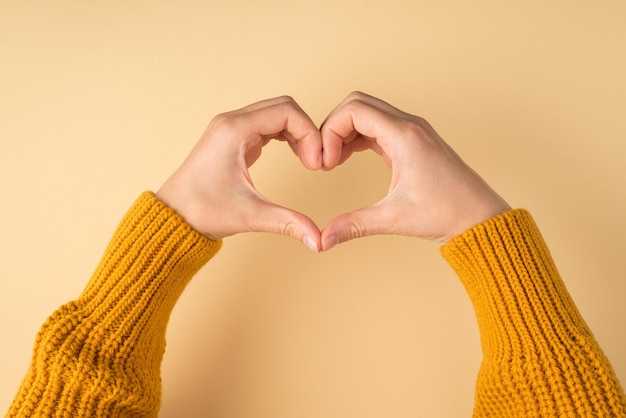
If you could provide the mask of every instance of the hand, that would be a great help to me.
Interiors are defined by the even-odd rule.
[[[158,198],[173,209],[198,231],[211,239],[218,239],[242,232],[271,232],[289,236],[305,243],[312,250],[317,252],[321,249],[320,230],[311,219],[301,213],[273,204],[257,192],[247,170],[261,155],[262,147],[273,138],[286,141],[308,169],[320,169],[322,164],[322,146],[320,132],[310,119],[290,97],[281,97],[259,102],[237,110],[219,115],[212,120],[196,146],[178,170],[170,177],[156,194]]]
[[[364,236],[376,234],[393,234],[413,236],[442,242],[446,242],[473,226],[510,209],[509,205],[486,184],[478,174],[465,164],[424,119],[404,112],[383,101],[359,92],[351,93],[337,108],[331,112],[321,127],[323,146],[323,168],[329,170],[344,162],[353,152],[371,149],[382,155],[392,170],[392,177],[387,196],[376,204],[344,214],[330,221],[322,231],[322,249],[327,250],[338,243]]]

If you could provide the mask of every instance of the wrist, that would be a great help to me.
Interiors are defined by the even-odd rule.
[[[194,216],[193,204],[193,200],[185,189],[186,188],[175,185],[173,179],[168,179],[155,194],[155,197],[171,209],[185,221],[189,225],[195,230],[211,239],[215,239],[204,232],[196,216]]]
[[[476,226],[492,219],[495,217],[511,210],[511,206],[503,199],[499,195],[495,194],[490,199],[481,201],[477,204],[468,206],[463,208],[464,216],[459,216],[460,221],[454,230],[452,230],[445,242],[448,242]]]

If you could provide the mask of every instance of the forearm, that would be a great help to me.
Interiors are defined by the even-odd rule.
[[[218,250],[221,242],[209,240],[195,231],[170,209],[149,193],[144,193],[129,210],[116,231],[99,265],[87,286],[78,299],[63,306],[48,319],[37,336],[32,363],[7,416],[157,416],[160,400],[160,366],[165,346],[165,331],[171,310],[190,279]]]
[[[626,416],[626,402],[623,391],[609,363],[568,293],[541,235],[529,213],[522,210],[515,210],[496,217],[472,229],[443,247],[442,253],[458,274],[468,292],[477,314],[484,356],[477,382],[475,416],[559,416]]]

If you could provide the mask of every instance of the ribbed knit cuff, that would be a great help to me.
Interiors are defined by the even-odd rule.
[[[181,291],[194,274],[215,255],[221,246],[221,240],[217,241],[210,240],[196,231],[171,209],[162,202],[151,192],[143,192],[123,218],[113,236],[98,267],[80,298],[83,303],[101,304],[102,299],[114,291],[124,294],[136,292],[145,293],[147,285],[161,287],[165,284],[174,291]]]
[[[535,334],[545,328],[552,334],[557,326],[560,332],[591,335],[565,287],[561,279],[547,247],[532,217],[527,211],[519,209],[507,212],[476,226],[457,237],[442,248],[442,254],[459,276],[474,304],[480,325],[489,330],[489,334],[483,335],[483,345],[490,354],[494,354],[489,349],[491,344],[507,345],[509,349],[526,351],[524,345],[533,344]],[[563,325],[569,329],[560,330]],[[507,341],[502,340],[506,335]]]
[[[558,272],[546,245],[531,215],[526,210],[512,210],[476,226],[453,240],[442,248],[442,254],[457,273],[465,287],[474,306],[478,321],[484,358],[477,382],[475,415],[482,416],[623,416],[626,410],[623,391],[611,367],[571,298]]]
[[[151,193],[147,192],[141,195],[123,218],[90,281],[78,299],[66,304],[53,313],[40,330],[35,345],[32,363],[7,416],[47,417],[52,416],[98,417],[127,416],[156,417],[160,403],[160,366],[165,348],[165,333],[170,313],[183,290],[193,276],[220,248],[221,241],[211,241],[197,232]]]

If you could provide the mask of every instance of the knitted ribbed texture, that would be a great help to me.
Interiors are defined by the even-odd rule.
[[[155,417],[160,404],[160,366],[165,347],[165,331],[171,311],[189,280],[219,249],[221,242],[208,240],[195,231],[148,191],[140,197],[123,219],[92,278],[79,298],[63,306],[48,319],[37,336],[31,366],[8,413],[7,417]],[[442,248],[442,253],[459,275],[474,305],[478,319],[484,358],[477,380],[474,416],[482,417],[626,417],[626,398],[610,365],[568,294],[535,223],[526,211],[515,209],[475,227]]]
[[[442,253],[460,277],[472,301],[477,315],[483,353],[483,360],[476,383],[474,417],[626,417],[626,398],[617,378],[609,363],[573,302],[561,279],[538,228],[529,213],[523,210],[513,210],[475,227],[458,237],[442,248]]]
[[[140,196],[121,222],[92,278],[79,298],[61,307],[43,325],[37,337],[31,366],[8,413],[7,417],[155,417],[159,411],[161,390],[160,367],[165,348],[165,330],[171,311],[189,280],[219,249],[221,241],[211,241],[195,231],[170,209],[156,199],[152,193],[146,192]]]

